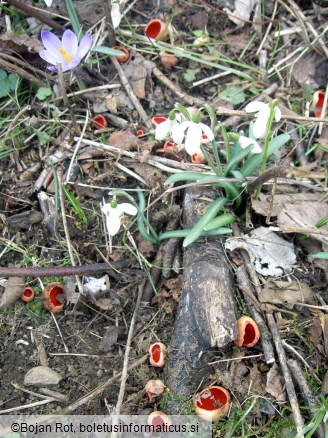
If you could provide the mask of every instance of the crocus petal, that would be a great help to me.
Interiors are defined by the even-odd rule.
[[[200,127],[201,127],[203,133],[207,136],[210,141],[212,141],[214,139],[214,135],[212,130],[211,129],[211,128],[206,125],[202,123],[200,123]]]
[[[120,211],[130,215],[136,215],[138,212],[137,208],[133,205],[129,203],[121,203],[123,204],[119,204],[117,207]]]
[[[247,112],[257,112],[262,110],[266,107],[268,107],[268,105],[262,102],[258,101],[252,101],[246,105],[245,110]]]
[[[58,56],[57,53],[53,53],[47,50],[43,50],[39,52],[39,56],[47,62],[56,66],[57,62],[61,62],[62,60],[60,55],[58,51]]]
[[[169,119],[168,119],[163,122],[159,124],[156,128],[155,133],[155,139],[160,141],[165,139],[170,131],[171,129],[172,121]]]
[[[41,39],[43,44],[47,50],[51,53],[55,55],[55,54],[60,53],[59,51],[62,47],[61,41],[59,39],[56,35],[49,31],[45,30],[41,32]]]
[[[53,73],[57,73],[57,68],[53,66],[48,67],[46,68]]]
[[[115,214],[110,214],[106,219],[106,226],[109,236],[113,236],[117,234],[119,231],[121,223],[120,216]]]
[[[192,122],[189,127],[187,133],[185,143],[185,148],[187,153],[192,156],[198,152],[200,148],[201,139],[202,131],[200,124],[194,123]]]
[[[93,42],[93,38],[92,35],[88,34],[85,34],[82,38],[77,51],[77,57],[80,61],[90,50]]]
[[[71,59],[70,62],[74,60],[77,56],[78,46],[78,40],[76,35],[72,31],[68,29],[63,33],[62,40],[62,49],[67,52]]]
[[[275,121],[278,122],[279,122],[282,116],[281,110],[277,107],[275,107]]]
[[[175,123],[172,128],[172,134],[173,142],[177,144],[182,144],[184,137],[184,132],[185,130],[182,125],[183,124]]]

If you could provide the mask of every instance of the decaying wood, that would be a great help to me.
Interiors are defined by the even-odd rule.
[[[170,346],[170,351],[166,382],[172,393],[181,396],[191,396],[192,390],[189,385],[190,380],[197,384],[204,376],[203,370],[206,366],[206,359],[209,355],[211,347],[223,347],[233,341],[237,336],[237,324],[234,311],[233,300],[233,286],[232,277],[221,242],[218,237],[209,239],[200,239],[185,249],[183,261],[184,269],[182,294]],[[186,190],[184,200],[184,228],[192,228],[198,219],[204,214],[210,203],[218,195],[215,191],[197,187]],[[170,405],[168,414],[176,414],[180,412],[179,401],[173,396]]]

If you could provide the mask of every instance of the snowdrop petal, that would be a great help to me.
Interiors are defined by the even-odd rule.
[[[185,148],[187,153],[192,156],[198,152],[200,148],[201,139],[202,131],[200,124],[198,124],[191,122],[191,123],[188,129],[185,142]]]
[[[129,203],[123,203],[121,204],[120,204],[116,207],[123,213],[125,213],[131,215],[136,215],[138,212],[137,208],[133,205]]]
[[[281,110],[276,106],[275,109],[275,121],[278,122],[279,122],[282,116]]]
[[[168,119],[163,122],[159,124],[156,128],[155,133],[155,139],[160,141],[165,139],[170,131],[171,126],[172,122],[170,119]]]
[[[93,38],[92,35],[88,34],[85,34],[82,38],[79,45],[77,52],[77,56],[80,61],[90,50],[93,42]]]
[[[254,137],[258,139],[260,138],[264,138],[266,134],[266,121],[264,121],[264,120],[260,118],[256,120],[253,127],[253,133]]]
[[[182,126],[182,124],[176,123],[172,128],[172,134],[173,142],[177,144],[181,144],[183,142],[184,136],[184,130]]]
[[[200,123],[201,128],[203,132],[208,138],[211,142],[214,138],[214,135],[212,130],[211,129],[211,128],[206,125],[202,123]]]
[[[116,214],[110,214],[106,219],[106,226],[108,233],[110,237],[116,235],[119,231],[121,223],[120,216]]]
[[[238,141],[239,145],[243,148],[245,148],[253,144],[254,146],[250,153],[251,154],[257,154],[262,152],[262,150],[260,146],[256,140],[254,140],[248,137],[242,136],[240,136]]]
[[[262,110],[266,107],[268,107],[268,105],[262,102],[258,101],[252,101],[246,105],[245,110],[247,112],[257,112]]]
[[[41,39],[43,44],[47,50],[53,54],[58,53],[60,54],[59,50],[63,47],[62,46],[61,42],[58,37],[51,32],[46,30],[41,31]]]
[[[78,42],[77,36],[72,31],[68,29],[63,33],[62,40],[62,50],[68,54],[70,58],[69,62],[73,61],[76,57],[77,56]]]
[[[53,0],[44,0],[47,6],[50,7],[52,4]]]

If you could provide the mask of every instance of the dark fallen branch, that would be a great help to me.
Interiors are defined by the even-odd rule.
[[[58,276],[62,277],[78,275],[94,275],[102,272],[106,272],[110,271],[114,269],[118,269],[126,267],[132,264],[134,260],[124,260],[126,261],[116,262],[112,264],[103,263],[99,263],[87,265],[79,266],[55,267],[42,268],[40,267],[28,267],[24,268],[20,267],[0,267],[0,276],[7,277],[38,277],[42,278],[47,277]]]
[[[232,277],[221,242],[218,238],[209,238],[205,239],[200,239],[185,249],[183,263],[184,268],[183,283],[183,289],[169,350],[169,358],[166,383],[172,394],[172,398],[169,404],[169,414],[176,414],[181,412],[180,397],[189,397],[195,390],[190,384],[197,385],[203,378],[211,347],[224,347],[237,337],[237,324],[234,311],[233,298],[233,286]],[[197,187],[186,190],[184,200],[184,228],[191,228],[205,211],[210,201],[219,195],[212,190]]]

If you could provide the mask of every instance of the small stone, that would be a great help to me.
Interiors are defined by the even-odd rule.
[[[52,385],[56,385],[62,380],[62,376],[58,373],[50,368],[46,366],[38,366],[29,370],[26,374],[24,378],[24,384],[27,385],[43,386]]]

